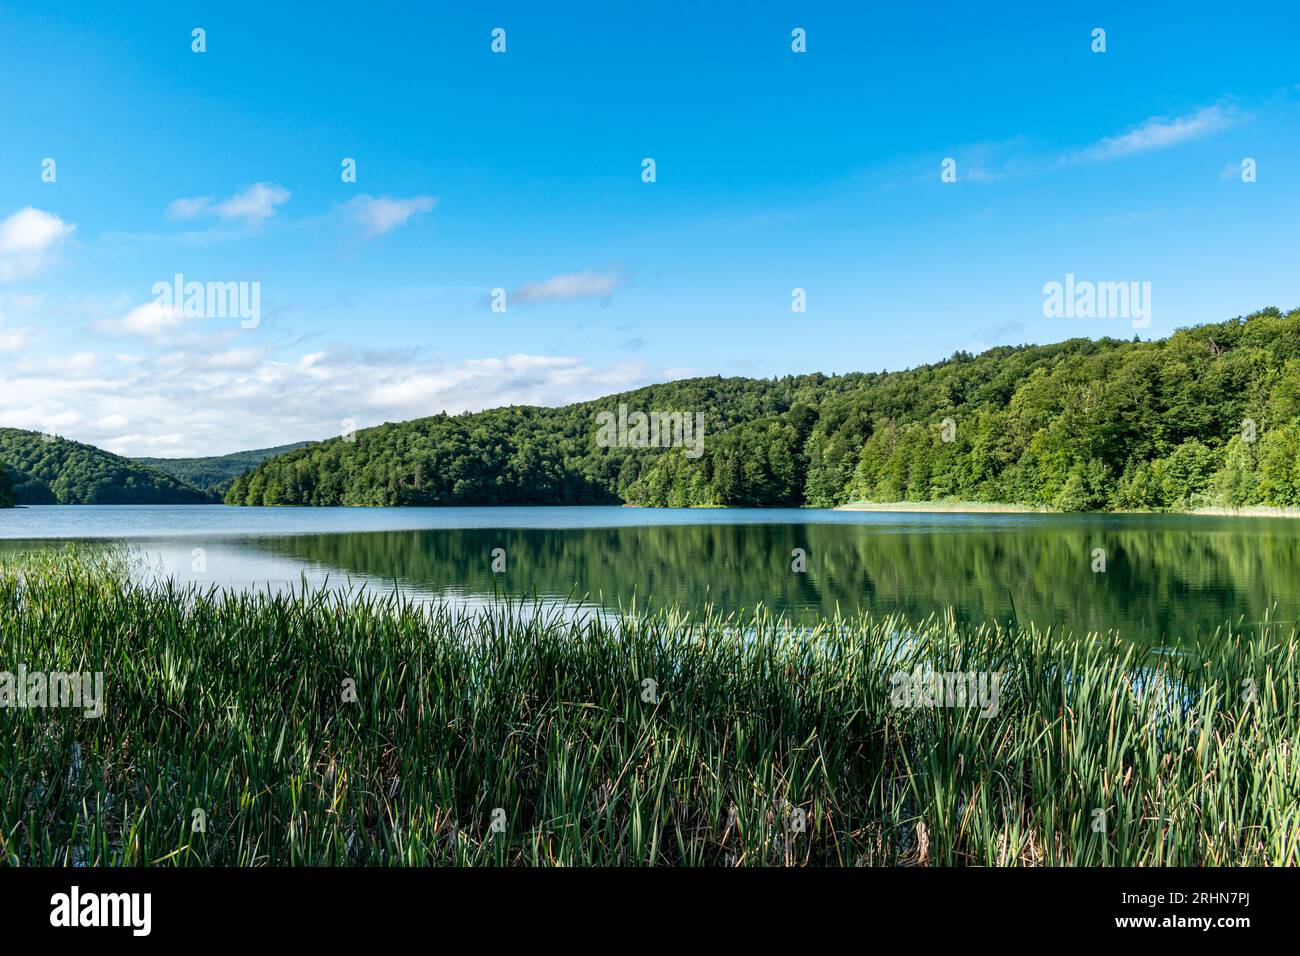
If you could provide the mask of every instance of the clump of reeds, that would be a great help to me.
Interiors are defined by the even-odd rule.
[[[0,670],[103,671],[106,709],[99,720],[65,709],[0,707],[0,860],[15,864],[318,865],[364,864],[687,865],[1274,865],[1300,862],[1300,762],[1295,751],[1300,705],[1295,634],[1266,624],[1250,634],[1220,634],[1167,655],[1144,652],[1115,637],[1072,638],[1035,629],[961,628],[950,619],[789,621],[766,613],[695,618],[670,612],[585,616],[514,607],[470,614],[364,593],[246,594],[133,583],[117,554],[38,552],[0,563]],[[925,672],[1001,674],[997,713],[985,717],[978,706],[898,706],[897,675]]]

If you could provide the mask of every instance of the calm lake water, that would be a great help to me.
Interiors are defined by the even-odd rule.
[[[1033,621],[1083,632],[1116,629],[1138,641],[1168,643],[1229,624],[1257,622],[1267,613],[1290,623],[1300,615],[1300,522],[1282,519],[1165,515],[918,514],[843,512],[803,509],[632,509],[616,507],[373,509],[264,509],[215,506],[50,506],[0,511],[0,557],[15,549],[58,546],[58,539],[128,540],[159,573],[202,584],[244,588],[283,588],[300,583],[399,588],[419,597],[477,606],[503,594],[575,599],[612,607],[629,601],[740,609],[760,604],[794,613],[868,610],[922,616],[951,609],[965,621]],[[490,566],[494,548],[505,548],[507,571],[494,575]],[[792,572],[792,550],[807,553],[807,573]],[[1105,550],[1106,572],[1092,571],[1097,548]]]

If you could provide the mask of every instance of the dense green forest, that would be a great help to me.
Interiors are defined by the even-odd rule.
[[[174,459],[164,458],[134,458],[136,463],[167,474],[212,496],[215,501],[221,501],[236,478],[268,458],[309,445],[309,441],[275,447],[237,452],[222,456]]]
[[[9,471],[17,504],[194,504],[212,501],[208,495],[165,474],[89,445],[19,429],[0,428],[0,459]]]
[[[235,480],[225,500],[231,504],[402,505],[625,503],[656,506],[844,504],[854,500],[961,500],[1046,505],[1069,511],[1256,505],[1300,506],[1300,311],[1265,310],[1246,317],[1182,330],[1161,341],[1075,339],[1047,346],[1001,347],[899,372],[796,376],[770,380],[708,378],[669,383],[562,408],[515,407],[384,425],[280,455]],[[633,410],[704,414],[703,454],[691,458],[684,449],[602,447],[596,416],[623,403]]]
[[[5,508],[12,507],[15,503],[12,481],[7,466],[0,460],[0,508]]]
[[[225,501],[234,504],[385,505],[606,504],[628,500],[627,490],[665,454],[681,456],[681,449],[598,447],[594,417],[623,403],[634,409],[704,413],[706,449],[716,435],[756,422],[788,418],[809,425],[815,418],[811,405],[850,386],[858,378],[812,375],[775,381],[711,378],[657,385],[600,400],[558,408],[512,407],[455,416],[436,416],[359,431],[349,440],[338,438],[274,458],[236,480]],[[775,468],[783,475],[793,467],[790,461],[776,461]]]

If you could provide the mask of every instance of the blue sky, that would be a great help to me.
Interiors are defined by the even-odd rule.
[[[1098,281],[1150,282],[1152,321],[1144,338],[1270,306],[1300,305],[1300,73],[1294,66],[1299,13],[1293,4],[999,4],[997,10],[939,5],[514,3],[413,11],[411,4],[314,4],[309,12],[242,3],[84,3],[0,7],[0,80],[8,94],[0,119],[0,425],[43,429],[133,455],[203,455],[336,434],[344,427],[520,402],[556,404],[692,374],[771,375],[899,368],[997,344],[1134,333],[1127,318],[1045,318],[1042,286],[1071,274]],[[260,324],[160,312],[152,286],[179,273],[199,282],[258,282]],[[793,28],[807,30],[807,53],[791,51]],[[357,182],[340,180],[343,158],[357,160]],[[806,289],[807,312],[791,312],[793,288]],[[956,160],[957,182],[939,181],[944,158]],[[1257,182],[1241,182],[1240,162],[1255,159]],[[506,29],[506,53],[489,49],[495,27]],[[655,158],[657,181],[642,182],[642,158]],[[191,51],[193,28],[206,30],[206,53]],[[488,307],[495,288],[507,291],[504,314]],[[1091,52],[1095,27],[1106,29],[1106,52]],[[55,159],[56,180],[42,181],[43,159]]]

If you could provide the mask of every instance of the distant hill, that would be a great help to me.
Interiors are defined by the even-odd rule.
[[[268,458],[308,446],[313,442],[299,442],[276,447],[237,452],[222,456],[191,458],[133,458],[137,463],[164,473],[208,493],[216,500],[221,500],[235,479]]]
[[[778,379],[706,378],[675,382],[560,408],[519,407],[385,424],[268,459],[233,482],[226,503],[253,505],[440,505],[624,503],[653,506],[843,505],[855,500],[1013,502],[1071,511],[1267,505],[1300,506],[1300,312],[1269,308],[1247,317],[1189,328],[1158,341],[1080,338],[1045,346],[1004,346],[898,372],[792,376]],[[703,442],[672,449],[645,447],[627,412],[701,414],[705,423]],[[601,431],[601,413],[619,414],[617,442]]]
[[[0,428],[0,462],[7,472],[17,504],[200,504],[213,502],[210,495],[169,475],[131,460],[79,442],[19,429]]]
[[[662,448],[621,446],[617,433],[605,448],[597,440],[596,417],[604,411],[617,418],[620,403],[630,410],[690,413],[692,426],[697,409],[706,417],[705,448],[728,429],[756,421],[774,421],[788,415],[798,428],[809,425],[808,404],[828,399],[856,383],[860,376],[834,378],[816,374],[775,380],[704,378],[651,386],[604,399],[557,408],[511,407],[453,416],[447,414],[366,429],[269,459],[236,480],[226,498],[227,504],[392,505],[496,505],[611,504],[633,499],[627,490],[666,453]],[[798,498],[798,489],[788,489],[785,498]],[[789,460],[775,464],[778,470],[790,467]]]
[[[237,505],[526,505],[620,503],[649,506],[838,506],[854,501],[950,501],[1018,503],[1070,511],[1269,506],[1300,507],[1300,312],[1267,309],[1243,318],[1180,330],[1162,341],[1078,338],[1046,346],[1000,347],[902,371],[755,379],[711,377],[672,382],[559,408],[522,406],[381,425],[339,438],[199,459],[126,459],[83,444],[12,429],[0,429],[0,461],[9,467],[17,503],[201,503],[218,499]],[[648,441],[636,413],[657,413],[662,440],[675,435],[677,442]],[[0,504],[10,496],[0,478]]]

